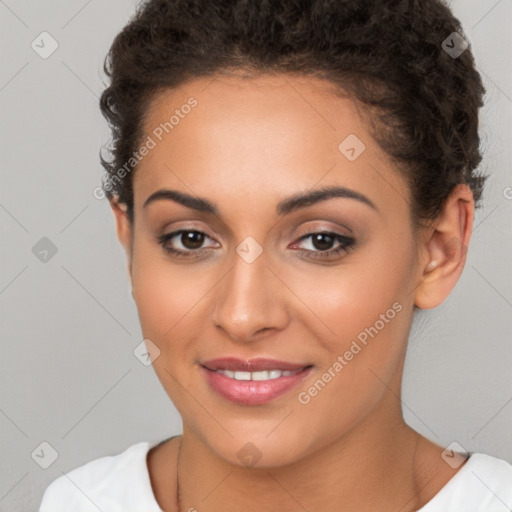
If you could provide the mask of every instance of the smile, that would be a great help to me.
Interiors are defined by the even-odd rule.
[[[259,371],[252,372],[244,371],[237,371],[217,369],[216,372],[226,376],[226,377],[240,381],[264,381],[276,379],[282,377],[287,377],[296,374],[301,370],[293,371],[281,370]]]
[[[312,372],[313,364],[294,363],[269,359],[260,359],[246,360],[232,357],[228,357],[203,362],[199,366],[200,371],[212,391],[224,399],[236,404],[248,406],[263,405],[288,393],[297,386]]]

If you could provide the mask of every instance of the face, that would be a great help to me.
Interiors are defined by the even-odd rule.
[[[134,296],[143,333],[160,351],[152,366],[183,419],[184,429],[225,460],[242,466],[243,449],[263,454],[258,464],[269,466],[285,465],[325,446],[356,428],[385,406],[388,385],[397,389],[412,316],[418,263],[408,201],[409,190],[388,156],[377,146],[351,100],[337,97],[318,79],[277,76],[248,79],[222,76],[216,79],[198,79],[156,96],[147,113],[144,136],[148,149],[134,176],[134,224],[130,267]],[[211,362],[219,357],[243,360],[271,359],[270,368],[292,369],[289,374],[263,373],[265,367],[238,367],[242,373],[231,375],[229,364]],[[338,194],[312,196],[309,201],[301,201],[305,194],[337,188]],[[260,372],[248,374],[242,371],[252,368]],[[213,372],[215,366],[228,372]]]

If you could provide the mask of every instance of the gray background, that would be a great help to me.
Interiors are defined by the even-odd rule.
[[[2,245],[0,268],[1,340],[0,371],[0,512],[37,510],[46,485],[63,473],[98,457],[118,453],[139,440],[156,441],[181,432],[181,420],[153,372],[132,354],[142,339],[136,308],[131,296],[124,255],[116,237],[113,218],[106,200],[97,200],[92,193],[103,175],[97,152],[111,137],[97,105],[103,86],[102,61],[114,37],[134,11],[135,0],[88,0],[31,2],[0,0],[0,43],[1,167],[0,214]],[[464,275],[448,300],[435,310],[420,312],[415,320],[404,378],[403,404],[406,420],[424,435],[444,446],[455,440],[469,451],[481,451],[512,462],[512,271],[512,198],[511,151],[512,115],[511,36],[512,0],[457,0],[451,4],[469,39],[487,90],[486,105],[482,113],[483,169],[490,175],[482,209],[478,211]],[[60,47],[44,60],[30,46],[42,31],[49,31]],[[32,253],[33,246],[47,236],[58,250],[45,264]],[[38,448],[45,440],[59,453],[54,463],[44,470],[38,464],[49,460],[49,448]]]

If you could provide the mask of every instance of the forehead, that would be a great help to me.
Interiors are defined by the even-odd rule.
[[[145,117],[143,128],[143,140],[153,140],[154,146],[139,164],[134,178],[135,200],[139,205],[156,189],[168,186],[207,197],[232,198],[235,194],[247,196],[284,197],[293,192],[310,189],[316,185],[340,184],[369,194],[378,193],[390,200],[404,184],[389,158],[374,141],[359,113],[357,104],[350,99],[337,96],[331,83],[317,78],[282,75],[247,78],[220,75],[195,79],[175,89],[163,91],[153,98]],[[383,179],[392,185],[383,188]]]

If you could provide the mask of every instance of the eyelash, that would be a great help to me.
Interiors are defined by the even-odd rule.
[[[350,237],[333,232],[325,231],[314,231],[301,236],[294,244],[308,238],[318,234],[331,236],[341,243],[340,248],[321,251],[301,250],[297,251],[303,256],[313,259],[327,260],[339,255],[342,253],[346,253],[354,249],[355,239]],[[209,250],[207,248],[185,251],[178,250],[166,245],[169,240],[183,233],[196,233],[203,234],[209,238],[204,232],[196,230],[189,230],[183,229],[171,233],[162,235],[157,237],[157,241],[167,253],[178,259],[197,258]],[[328,256],[326,259],[324,255]]]

